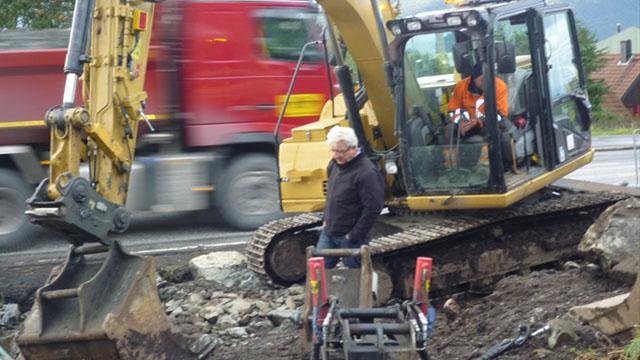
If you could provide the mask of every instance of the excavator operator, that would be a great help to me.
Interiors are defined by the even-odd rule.
[[[445,149],[445,160],[445,164],[458,163],[464,168],[469,169],[473,168],[479,161],[484,164],[488,164],[488,153],[484,133],[484,97],[483,93],[484,81],[482,62],[477,62],[472,69],[471,75],[459,81],[454,88],[452,96],[448,103],[448,108],[450,116],[450,120],[443,130],[444,145],[452,147],[454,143],[458,147],[460,143],[465,144],[478,144],[467,151],[468,155],[464,156],[459,160],[457,149],[454,155],[450,149]],[[496,94],[496,102],[499,120],[508,115],[508,89],[506,83],[497,76],[495,80]]]
[[[458,123],[460,134],[463,140],[468,143],[482,142],[482,140],[476,141],[478,135],[482,135],[484,123],[482,120],[484,111],[484,101],[483,92],[484,80],[482,62],[477,62],[473,68],[470,76],[459,81],[454,88],[453,94],[448,104],[448,110],[454,113],[451,120],[453,124]],[[498,112],[501,117],[508,117],[508,89],[506,83],[501,79],[496,77],[495,81],[496,91],[496,103]],[[452,132],[448,131],[444,134],[449,134]]]

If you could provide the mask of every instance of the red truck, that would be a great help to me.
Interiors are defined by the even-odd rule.
[[[159,6],[145,89],[149,93],[147,112],[155,131],[141,131],[127,205],[131,211],[177,211],[206,209],[215,206],[227,224],[239,229],[252,229],[281,215],[278,204],[273,131],[303,44],[321,38],[323,17],[310,1],[261,0],[257,1],[165,1]],[[0,250],[11,250],[28,245],[37,230],[24,215],[25,199],[31,195],[34,187],[46,174],[49,132],[42,119],[48,108],[61,102],[64,85],[63,69],[67,38],[64,30],[0,34],[0,71]],[[318,46],[306,51],[281,129],[281,136],[287,136],[291,128],[316,119],[335,85],[325,63],[322,48]],[[64,40],[55,44],[56,37]],[[14,50],[5,50],[13,44]]]

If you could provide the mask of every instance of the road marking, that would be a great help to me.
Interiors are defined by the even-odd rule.
[[[218,244],[196,245],[180,247],[165,248],[146,250],[132,251],[131,254],[142,255],[161,255],[165,253],[171,253],[169,252],[178,253],[187,252],[197,250],[207,250],[225,247],[236,246],[245,244],[249,241],[239,241],[237,242],[233,242]]]

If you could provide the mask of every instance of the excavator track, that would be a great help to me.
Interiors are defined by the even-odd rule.
[[[506,209],[458,212],[416,213],[403,209],[394,209],[391,214],[380,216],[374,228],[374,238],[369,244],[375,265],[380,270],[387,271],[393,279],[395,291],[406,292],[402,280],[411,275],[411,267],[417,256],[429,256],[434,258],[434,272],[431,285],[434,291],[469,285],[486,283],[512,272],[522,271],[574,255],[581,236],[595,218],[611,204],[629,197],[629,194],[613,192],[577,192],[560,188],[549,188],[544,192]],[[248,244],[246,252],[250,269],[277,284],[288,285],[302,280],[305,273],[304,248],[316,243],[322,219],[322,213],[309,213],[267,223],[257,230]]]

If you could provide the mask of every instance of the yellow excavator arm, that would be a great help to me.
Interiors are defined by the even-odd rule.
[[[352,0],[337,1],[329,0],[318,0],[330,21],[337,29],[354,61],[367,93],[373,113],[385,144],[389,147],[395,145],[396,139],[393,128],[394,124],[395,108],[391,91],[384,75],[385,64],[388,54],[387,45],[394,36],[383,26],[387,21],[396,17],[399,11],[387,0],[360,1]],[[381,41],[383,35],[386,42]],[[367,140],[373,143],[373,138]]]
[[[156,270],[153,258],[127,254],[117,241],[107,240],[109,231],[123,232],[129,225],[129,215],[124,206],[127,196],[139,122],[145,119],[144,102],[147,96],[143,89],[151,32],[154,3],[137,0],[76,0],[69,47],[65,66],[66,80],[63,103],[48,111],[45,118],[51,129],[51,160],[50,177],[42,182],[29,202],[31,208],[28,212],[37,223],[58,231],[72,243],[65,262],[36,293],[33,307],[16,341],[24,358],[32,360],[108,359],[189,359],[194,357],[174,337],[155,287]],[[80,77],[84,106],[74,107],[76,88]],[[89,168],[89,180],[80,176],[81,162],[86,162]],[[103,261],[97,264],[85,258],[89,254]]]
[[[139,0],[78,0],[75,6],[69,45],[65,66],[66,80],[62,104],[49,110],[44,118],[51,131],[51,158],[49,178],[42,182],[29,202],[31,208],[28,212],[36,222],[60,232],[76,245],[86,242],[107,242],[106,237],[109,231],[122,232],[129,226],[129,215],[124,206],[127,196],[139,122],[146,119],[144,112],[146,94],[143,89],[153,21],[154,3]],[[81,78],[83,106],[74,106],[78,78]],[[81,161],[87,163],[90,176],[89,180],[79,177]]]

